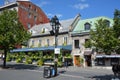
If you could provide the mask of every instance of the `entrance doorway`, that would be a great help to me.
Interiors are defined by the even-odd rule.
[[[87,66],[91,66],[91,55],[84,55],[85,59],[85,65]]]
[[[74,62],[75,66],[80,66],[80,56],[74,56]]]

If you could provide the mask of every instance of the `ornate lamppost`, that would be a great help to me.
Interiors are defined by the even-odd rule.
[[[59,25],[60,27],[59,18],[58,20],[57,16],[54,16],[52,19],[51,17],[50,24],[52,27],[52,31],[51,29],[50,34],[55,36],[55,48],[57,48],[57,38],[59,31]],[[56,62],[57,58],[57,54],[54,54],[54,63],[55,61],[54,65],[55,71],[55,77],[57,74],[57,60]]]

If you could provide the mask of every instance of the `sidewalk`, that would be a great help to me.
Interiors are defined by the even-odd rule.
[[[91,68],[102,69],[112,69],[112,66],[104,66],[106,67],[102,66],[95,66]]]
[[[88,67],[82,67],[72,66],[67,67],[69,68],[61,67],[63,68],[58,68],[59,71],[80,71],[82,69],[86,70],[84,69],[88,70],[99,69],[105,70],[103,69],[108,70],[112,70],[112,67],[106,67],[100,66]]]

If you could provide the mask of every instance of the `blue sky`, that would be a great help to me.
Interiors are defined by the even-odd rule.
[[[120,0],[29,0],[32,2],[40,7],[41,7],[41,8],[46,14],[49,18],[54,17],[52,16],[57,15],[60,20],[63,20],[73,18],[78,14],[80,13],[81,15],[81,19],[85,19],[90,18],[101,16],[106,16],[112,18],[113,18],[114,13],[115,9],[116,9],[120,10]],[[0,5],[3,5],[4,1],[5,0],[1,0],[0,3]],[[13,0],[8,0],[11,1]]]

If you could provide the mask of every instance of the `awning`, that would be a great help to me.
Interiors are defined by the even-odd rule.
[[[50,46],[46,47],[40,47],[30,48],[26,48],[14,49],[9,52],[24,52],[37,51],[41,51],[54,50],[55,46]],[[57,46],[57,48],[59,48],[63,50],[70,50],[71,52],[72,48],[72,45],[67,45],[65,46]]]
[[[116,55],[118,54],[114,55],[96,55],[96,58],[120,58],[120,55]]]
[[[91,55],[92,53],[92,51],[86,51],[85,50],[84,55]]]

